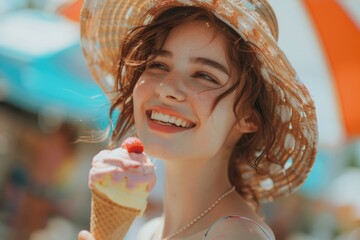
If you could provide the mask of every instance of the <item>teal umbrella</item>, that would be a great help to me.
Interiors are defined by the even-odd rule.
[[[107,125],[107,116],[110,103],[106,97],[90,75],[81,51],[79,35],[79,25],[60,16],[34,10],[22,10],[13,12],[0,16],[0,99],[21,108],[44,115],[53,116],[69,121],[95,123],[103,126]]]

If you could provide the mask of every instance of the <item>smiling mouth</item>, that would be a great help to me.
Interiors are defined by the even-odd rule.
[[[149,110],[145,112],[147,113],[146,114],[151,120],[163,125],[171,126],[189,129],[195,127],[196,124],[185,119],[171,115],[166,114],[153,110]]]

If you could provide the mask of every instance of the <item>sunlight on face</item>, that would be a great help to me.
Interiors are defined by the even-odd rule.
[[[170,32],[161,51],[149,65],[139,80],[134,90],[134,110],[135,124],[139,138],[143,141],[148,154],[157,158],[169,160],[175,159],[190,160],[217,158],[223,158],[230,148],[222,148],[231,145],[240,137],[240,133],[234,130],[236,120],[232,110],[235,92],[227,96],[212,110],[215,99],[230,87],[234,77],[230,75],[231,69],[226,57],[227,46],[225,37],[204,21],[196,21],[179,25]]]

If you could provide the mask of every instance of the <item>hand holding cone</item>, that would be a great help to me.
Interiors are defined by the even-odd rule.
[[[135,138],[127,138],[119,149],[111,151],[105,150],[96,155],[93,160],[93,166],[90,172],[89,183],[92,192],[91,213],[91,222],[90,231],[96,240],[116,240],[123,239],[135,218],[141,215],[146,206],[146,200],[155,182],[154,166],[143,152],[144,148],[139,139]]]

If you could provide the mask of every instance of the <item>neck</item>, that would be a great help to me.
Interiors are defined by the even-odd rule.
[[[231,185],[228,179],[227,158],[223,158],[222,161],[217,160],[201,161],[188,161],[184,162],[180,161],[165,161],[165,170],[164,213],[164,220],[163,236],[167,236],[177,231],[187,224],[209,207],[223,194],[231,188]],[[188,231],[196,233],[198,229],[194,226]]]

